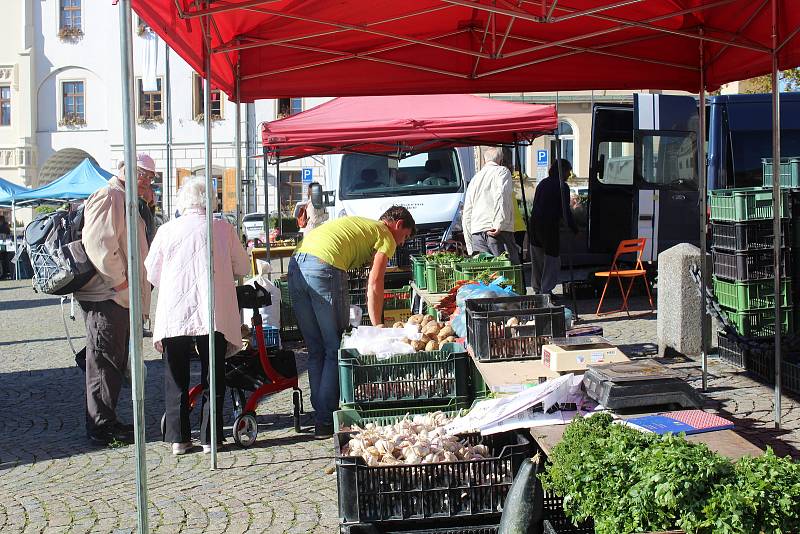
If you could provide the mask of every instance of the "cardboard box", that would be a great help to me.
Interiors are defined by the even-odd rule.
[[[588,337],[584,338],[577,337],[566,340],[553,340],[553,343],[543,346],[542,353],[542,364],[549,369],[560,373],[569,372],[581,372],[586,370],[589,365],[629,361],[627,357],[617,348],[604,339]]]

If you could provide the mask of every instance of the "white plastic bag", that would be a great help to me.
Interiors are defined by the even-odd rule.
[[[272,271],[269,263],[261,260],[257,260],[258,275],[246,280],[245,284],[252,285],[256,282],[267,290],[271,297],[271,305],[262,307],[259,309],[263,325],[280,328],[280,314],[281,292],[267,276]],[[244,324],[251,325],[252,309],[242,309]]]

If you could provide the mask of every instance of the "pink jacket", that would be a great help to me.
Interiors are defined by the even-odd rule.
[[[161,226],[155,236],[145,263],[149,281],[159,289],[153,334],[153,342],[157,351],[162,352],[161,339],[181,336],[208,335],[207,254],[206,220],[204,211],[188,210],[184,215]],[[236,296],[234,276],[243,276],[249,272],[248,256],[238,239],[234,226],[222,220],[213,220],[214,269],[215,277],[215,331],[222,333],[229,344],[226,356],[234,354],[242,347],[240,314]]]

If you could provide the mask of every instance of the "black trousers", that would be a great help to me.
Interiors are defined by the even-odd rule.
[[[202,413],[200,435],[201,444],[211,444],[209,381],[209,365],[208,336],[180,336],[162,339],[163,349],[165,396],[166,429],[165,442],[178,443],[190,442],[191,432],[189,417],[189,400],[188,396],[190,375],[190,363],[192,355],[197,353],[201,361],[201,383],[204,389],[201,404]],[[218,441],[223,441],[223,411],[225,392],[225,353],[227,344],[223,334],[215,331],[216,371],[216,386],[217,414],[216,421]]]
[[[86,399],[86,426],[89,433],[117,422],[116,409],[119,396],[127,368],[129,337],[129,310],[111,300],[97,302],[79,301],[85,320],[87,336],[85,371]]]

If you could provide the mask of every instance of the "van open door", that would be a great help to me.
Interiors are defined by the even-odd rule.
[[[635,207],[636,227],[636,236],[647,238],[647,246],[642,258],[646,261],[656,260],[659,253],[679,243],[699,244],[699,226],[700,222],[698,181],[698,102],[691,96],[648,94],[634,94],[634,183],[638,191],[638,201]]]
[[[634,185],[633,109],[631,105],[621,104],[598,104],[593,108],[592,139],[589,179],[589,250],[594,253],[613,254],[621,240],[634,238],[633,215],[634,200],[637,192]]]

